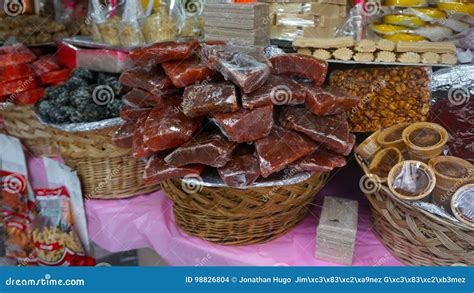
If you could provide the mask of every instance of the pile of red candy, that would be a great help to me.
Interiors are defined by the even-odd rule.
[[[0,102],[7,102],[19,105],[31,105],[36,103],[44,94],[44,87],[47,86],[60,84],[68,78],[70,70],[61,68],[55,60],[54,55],[45,55],[38,57],[25,46],[20,44],[4,47],[0,47]]]
[[[265,178],[280,171],[288,173],[288,169],[298,172],[327,172],[346,163],[344,156],[349,154],[355,142],[355,136],[349,133],[346,113],[358,104],[359,100],[335,88],[325,89],[321,88],[327,73],[327,62],[309,56],[294,54],[277,55],[266,59],[258,48],[239,46],[217,42],[200,44],[195,41],[181,43],[171,42],[160,43],[135,50],[129,55],[137,67],[123,73],[119,79],[122,84],[133,89],[122,98],[127,106],[122,109],[121,116],[124,121],[113,140],[117,146],[126,148],[131,147],[136,158],[148,158],[144,179],[148,183],[155,183],[175,177],[182,177],[192,174],[200,174],[206,166],[216,168],[224,183],[232,187],[244,187],[252,184],[261,176]]]

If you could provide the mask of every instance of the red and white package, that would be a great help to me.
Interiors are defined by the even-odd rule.
[[[31,212],[33,200],[31,189],[28,183],[26,162],[22,146],[20,142],[17,138],[5,135],[0,135],[0,144],[1,148],[0,157],[1,199],[2,205],[3,221],[5,236],[5,256],[19,260],[24,259],[31,258],[33,250],[31,238]]]
[[[87,226],[80,185],[77,175],[66,166],[54,160],[44,157],[43,160],[46,172],[46,182],[34,182],[34,187],[35,201],[37,214],[33,220],[32,229],[32,235],[35,253],[37,258],[37,264],[41,266],[89,266],[95,264],[95,260],[87,256],[90,252],[90,244],[87,232]]]

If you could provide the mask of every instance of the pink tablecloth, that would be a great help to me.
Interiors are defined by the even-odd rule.
[[[321,261],[315,258],[315,245],[316,229],[323,197],[327,195],[354,198],[358,199],[360,204],[359,222],[353,266],[394,266],[403,265],[392,256],[375,236],[371,229],[367,203],[359,189],[360,172],[352,165],[343,169],[330,179],[329,182],[316,198],[315,205],[311,213],[303,222],[290,232],[283,236],[268,243],[246,246],[222,246],[210,243],[188,235],[181,231],[175,224],[172,211],[172,203],[160,192],[123,200],[87,200],[86,205],[90,238],[99,245],[111,251],[120,251],[148,247],[154,249],[169,265],[192,266],[204,265],[263,266],[287,265],[292,266],[331,266],[336,264]]]

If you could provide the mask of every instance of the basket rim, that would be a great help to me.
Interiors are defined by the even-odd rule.
[[[433,220],[441,223],[447,225],[453,226],[458,229],[461,229],[470,231],[474,231],[474,227],[471,227],[461,222],[455,222],[435,214],[433,214],[421,208],[410,205],[404,201],[393,195],[389,188],[382,184],[380,184],[380,188],[393,200],[407,208],[414,209],[423,214],[429,218]],[[367,176],[371,176],[367,166],[362,157],[357,154],[354,154],[356,160],[359,165]]]

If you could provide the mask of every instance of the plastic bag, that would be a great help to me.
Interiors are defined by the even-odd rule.
[[[462,222],[474,228],[474,184],[469,184],[462,187],[454,194],[452,199],[451,204],[452,211],[456,218]]]
[[[409,201],[424,199],[428,197],[434,188],[436,183],[436,178],[433,169],[426,164],[418,161],[409,160],[396,164],[391,170],[388,176],[388,185],[391,191],[398,197],[405,200],[411,200]]]
[[[122,46],[127,47],[133,47],[141,45],[145,43],[144,37],[140,28],[139,19],[144,17],[143,9],[140,1],[133,0],[129,0],[125,2],[124,12],[122,16],[122,20],[119,24],[120,39]]]
[[[79,180],[76,174],[66,166],[56,161],[47,158],[43,158],[43,162],[46,172],[46,182],[34,182],[35,201],[38,212],[33,221],[32,226],[32,237],[34,244],[38,265],[49,266],[77,266],[94,265],[94,260],[86,256],[90,251],[90,245],[87,231],[87,227]]]

